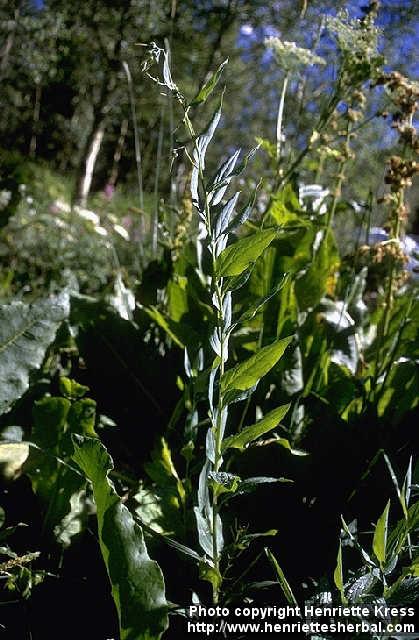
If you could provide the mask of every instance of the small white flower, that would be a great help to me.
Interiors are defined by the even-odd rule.
[[[130,239],[129,234],[126,229],[122,226],[118,224],[114,224],[116,225],[113,225],[114,231],[120,235],[121,237],[127,241],[131,240]]]
[[[108,236],[108,232],[107,231],[104,227],[100,226],[95,226],[95,232],[100,235],[105,237]]]
[[[71,211],[71,206],[63,200],[58,199],[54,201],[52,206],[56,209],[65,213],[70,213]]]
[[[100,217],[95,213],[94,212],[78,206],[77,204],[74,208],[74,211],[82,218],[91,222],[95,225],[99,225],[100,223]]]
[[[287,72],[296,71],[302,66],[318,64],[325,64],[325,60],[321,57],[314,54],[311,50],[303,48],[297,46],[295,42],[282,41],[281,39],[275,36],[271,36],[265,39],[265,46],[269,48],[273,49],[276,59],[279,65],[284,68]]]
[[[5,190],[1,190],[3,191],[0,191],[0,210],[4,209],[9,204],[12,195],[10,191]]]

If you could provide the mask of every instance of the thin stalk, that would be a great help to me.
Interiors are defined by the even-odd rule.
[[[36,154],[37,142],[38,130],[40,117],[40,113],[42,92],[42,87],[40,83],[36,83],[35,92],[35,97],[33,113],[33,121],[32,134],[30,142],[29,151],[29,157],[34,158]]]
[[[331,228],[336,211],[336,208],[340,198],[343,182],[345,178],[344,170],[346,165],[348,161],[348,156],[344,155],[342,159],[339,163],[339,169],[331,206],[328,211],[326,225],[326,233],[325,238],[327,238]],[[351,133],[350,121],[347,121],[346,133],[345,138],[345,151],[349,154],[349,145]]]
[[[173,97],[172,92],[168,92],[167,96],[168,106],[169,132],[169,150],[168,157],[172,168],[174,148],[174,133],[175,127],[174,120]],[[170,241],[172,244],[174,229],[174,214],[176,202],[176,182],[172,169],[170,172],[170,209],[168,225]],[[171,68],[171,44],[173,32],[173,22],[176,14],[177,4],[177,0],[172,0],[170,31],[170,37],[165,39],[165,48],[168,55],[169,65]]]
[[[144,252],[143,237],[145,229],[144,220],[144,203],[143,180],[142,167],[141,144],[137,118],[134,92],[132,76],[128,64],[124,60],[122,64],[127,77],[128,90],[130,102],[134,133],[135,157],[137,173],[137,179],[139,194],[139,200],[140,208],[142,212],[140,226],[140,231],[139,246],[140,256],[142,257]]]
[[[316,125],[312,130],[312,135],[304,148],[300,152],[282,176],[278,176],[273,187],[272,192],[263,214],[263,218],[269,210],[274,200],[276,193],[290,181],[296,170],[305,158],[313,148],[313,135],[315,132],[318,134],[322,133],[329,123],[335,109],[338,103],[341,98],[340,94],[341,90],[341,78],[338,78],[334,91],[327,105],[323,110]]]
[[[287,73],[284,78],[281,94],[278,110],[277,120],[276,135],[276,156],[278,167],[281,159],[282,128],[284,107],[285,103],[285,98],[288,84],[289,80],[289,73]]]
[[[384,305],[383,314],[377,330],[377,348],[375,362],[375,368],[372,389],[375,392],[378,382],[380,367],[380,355],[389,326],[391,319],[391,314],[394,304],[395,282],[395,259],[393,255],[391,262]],[[390,216],[390,240],[399,243],[402,226],[402,222],[399,213],[404,204],[405,198],[405,187],[400,187],[397,197],[397,202],[392,204]],[[403,159],[406,157],[408,143],[404,142],[401,155]],[[413,126],[413,113],[409,119],[409,125]]]
[[[164,129],[164,123],[165,105],[163,105],[161,109],[159,133],[158,139],[156,165],[154,191],[154,213],[152,222],[151,237],[151,246],[153,259],[157,257],[158,233],[158,225],[159,203],[158,197],[162,154]]]

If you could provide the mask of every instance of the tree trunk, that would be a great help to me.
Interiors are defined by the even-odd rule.
[[[35,90],[35,98],[33,114],[33,120],[32,133],[29,148],[29,157],[34,158],[36,154],[38,129],[40,118],[40,112],[42,92],[42,86],[37,83]]]
[[[0,80],[6,75],[8,66],[10,53],[14,42],[17,24],[20,14],[20,7],[21,3],[19,3],[14,12],[13,25],[7,36],[6,41],[3,46],[0,50]]]
[[[73,204],[77,204],[84,207],[90,191],[96,160],[99,153],[105,130],[106,120],[106,116],[111,89],[109,78],[105,77],[102,82],[99,98],[96,105],[93,108],[93,121],[82,151],[76,174],[75,188],[73,194]]]
[[[86,207],[87,198],[90,192],[96,160],[103,140],[105,129],[105,122],[103,119],[89,136],[89,142],[85,159],[83,163],[84,169],[79,175],[79,178],[77,182],[76,191],[75,203],[83,207]]]

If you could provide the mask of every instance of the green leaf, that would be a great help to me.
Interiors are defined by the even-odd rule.
[[[291,222],[300,222],[304,214],[301,210],[301,206],[298,197],[290,183],[287,183],[280,192],[275,195],[269,210],[270,215],[275,219],[276,224],[281,225]]]
[[[68,314],[69,310],[68,297],[64,295],[52,301],[43,301],[29,305],[19,302],[0,306],[0,414],[9,410],[13,402],[22,396],[29,386],[29,375],[32,370],[37,369],[41,366],[47,349],[54,340],[58,327]]]
[[[99,541],[102,554],[112,586],[112,593],[119,616],[121,640],[154,640],[159,638],[168,627],[167,604],[162,573],[158,564],[150,558],[144,541],[143,532],[121,500],[108,476],[113,467],[113,462],[103,445],[96,439],[73,436],[74,453],[72,457],[92,483],[97,512]]]
[[[378,520],[376,526],[374,533],[373,542],[373,550],[377,559],[381,566],[385,564],[386,558],[387,537],[388,531],[388,518],[390,505],[390,501],[389,499],[382,514]]]
[[[224,68],[228,63],[228,59],[227,59],[221,63],[218,68],[208,79],[201,88],[198,93],[195,97],[190,104],[191,107],[194,107],[202,103],[204,103],[211,94],[216,86],[222,74]]]
[[[148,308],[145,306],[144,310],[151,319],[154,320],[181,349],[184,349],[184,345],[177,331],[178,325],[177,323],[172,321],[170,318],[166,318],[156,307],[152,306]]]
[[[283,405],[271,411],[256,423],[243,429],[240,433],[237,434],[225,439],[222,446],[223,450],[230,448],[234,448],[243,450],[249,443],[268,432],[277,427],[280,422],[284,417],[290,408],[290,404]]]
[[[175,322],[180,322],[182,318],[189,310],[187,290],[187,278],[182,276],[177,276],[176,278],[169,281],[166,288],[167,294],[167,304],[168,314],[171,320]]]
[[[312,253],[310,265],[301,276],[295,281],[295,292],[298,300],[300,311],[305,310],[310,307],[314,307],[319,303],[321,298],[327,293],[333,292],[334,280],[339,264],[339,257],[333,236],[331,232],[324,232],[320,231],[316,235],[313,240],[310,248]]]
[[[347,602],[344,591],[343,569],[342,560],[342,547],[340,542],[339,547],[337,558],[337,563],[336,567],[334,571],[334,582],[341,595],[341,600],[342,604],[346,604]]]
[[[289,603],[292,605],[298,606],[298,603],[286,578],[276,558],[268,548],[265,548],[265,552],[273,567],[275,571],[280,585],[287,601]]]
[[[90,398],[84,398],[73,403],[69,411],[67,419],[70,431],[74,433],[77,433],[93,437],[97,437],[95,429],[96,402]]]
[[[218,592],[220,588],[222,581],[222,577],[219,571],[211,564],[205,560],[201,560],[199,567],[199,577],[203,580],[208,582],[212,585],[214,592]]]
[[[185,491],[172,460],[171,452],[165,438],[159,438],[152,452],[152,461],[144,465],[146,472],[155,484],[156,501],[158,504],[160,512],[160,518],[158,518],[158,523],[162,530],[166,532],[175,531],[180,531],[182,524],[182,515],[181,508],[184,504],[185,498]]]
[[[227,371],[221,378],[221,391],[223,395],[230,390],[238,390],[245,391],[257,384],[262,377],[272,369],[284,353],[287,347],[291,342],[294,336],[288,336],[269,345],[263,348],[244,362]]]
[[[278,478],[265,476],[259,476],[255,477],[251,477],[241,481],[236,491],[236,493],[231,496],[240,495],[252,492],[257,489],[260,485],[264,484],[281,483],[292,483],[293,481],[289,479],[281,477]]]
[[[197,527],[199,539],[199,543],[204,552],[208,555],[211,559],[213,555],[213,544],[210,524],[209,519],[202,514],[198,507],[194,507],[194,512],[196,520]]]
[[[276,444],[286,449],[293,455],[303,457],[309,455],[309,453],[304,450],[295,448],[293,447],[292,446],[288,439],[280,437],[278,437],[273,440],[269,441],[269,444]]]
[[[256,314],[264,307],[266,303],[278,293],[285,285],[289,279],[288,274],[283,274],[282,278],[268,294],[260,298],[253,303],[239,318],[235,324],[238,324],[248,322],[253,319]]]
[[[26,473],[30,477],[33,490],[42,502],[45,510],[44,529],[49,535],[53,534],[60,544],[68,547],[72,537],[81,531],[87,517],[85,505],[85,480],[77,471],[72,469],[67,462],[73,450],[69,432],[69,417],[73,408],[68,398],[54,397],[45,397],[35,403],[33,411],[32,445],[30,457],[25,466]],[[83,433],[83,420],[75,420],[72,427],[74,432]],[[86,401],[95,404],[92,400],[86,399],[73,403],[77,405]],[[93,410],[93,424],[95,415]]]
[[[217,260],[216,269],[219,276],[234,276],[239,275],[256,260],[277,236],[277,230],[272,228],[263,230],[245,237],[224,249]]]
[[[219,495],[223,493],[234,493],[237,489],[240,483],[241,479],[239,476],[230,473],[224,472],[210,472],[208,476],[210,484],[211,484],[215,493]]]
[[[59,381],[59,385],[60,393],[65,397],[69,398],[70,400],[74,400],[82,398],[89,390],[87,386],[79,384],[74,380],[70,379],[66,377],[61,377]]]
[[[405,517],[399,520],[388,536],[387,547],[387,556],[393,556],[399,554],[403,548],[409,533],[415,531],[419,526],[419,502],[417,502],[408,509],[407,518]]]
[[[229,224],[226,230],[226,233],[230,233],[238,227],[243,224],[248,220],[252,213],[256,200],[259,185],[257,185],[244,207],[236,214]]]

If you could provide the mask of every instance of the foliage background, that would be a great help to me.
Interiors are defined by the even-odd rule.
[[[414,559],[418,470],[412,455],[417,451],[417,294],[414,277],[407,278],[403,253],[380,254],[389,236],[373,238],[372,228],[394,221],[395,208],[381,200],[389,191],[388,158],[399,154],[414,158],[415,144],[400,146],[397,112],[388,90],[375,83],[380,74],[394,71],[417,79],[418,4],[411,0],[382,0],[378,16],[380,71],[368,68],[358,85],[365,101],[348,157],[342,156],[342,126],[354,102],[355,79],[333,106],[322,143],[309,151],[284,182],[280,180],[312,138],[319,115],[328,105],[342,65],[342,52],[332,32],[323,29],[326,19],[346,7],[353,18],[366,14],[365,2],[206,0],[87,0],[83,2],[7,0],[0,2],[0,309],[1,379],[2,553],[16,565],[2,571],[0,621],[11,638],[118,637],[118,594],[112,597],[103,558],[116,552],[101,524],[100,499],[74,467],[105,488],[109,508],[129,507],[124,514],[143,558],[148,555],[136,526],[141,521],[162,536],[197,550],[199,535],[191,515],[206,449],[208,379],[214,348],[211,339],[217,319],[210,287],[211,266],[205,256],[208,243],[191,202],[191,172],[188,157],[198,140],[182,127],[184,108],[156,65],[148,67],[151,42],[166,51],[175,83],[189,104],[224,59],[230,59],[212,96],[189,111],[196,132],[204,133],[224,84],[222,118],[206,156],[205,180],[240,147],[244,155],[258,143],[261,147],[231,184],[242,191],[239,209],[257,186],[254,212],[232,241],[279,227],[280,235],[245,267],[255,264],[247,282],[233,293],[233,318],[249,313],[231,336],[229,366],[240,363],[278,339],[293,335],[292,346],[245,400],[230,404],[230,428],[256,423],[279,406],[290,403],[292,408],[267,440],[231,453],[226,467],[239,477],[288,478],[293,484],[262,484],[253,495],[244,491],[224,509],[224,597],[239,600],[250,593],[256,602],[285,601],[280,581],[262,551],[267,545],[278,558],[299,603],[326,593],[349,599],[356,583],[364,598],[380,597],[409,602],[417,596],[417,564]],[[192,563],[145,528],[149,554],[162,568],[169,602],[190,603],[192,590],[209,603],[215,577],[203,583]],[[271,35],[316,51],[327,62],[291,75],[284,107],[280,163],[276,154],[277,111],[285,72],[264,40]],[[383,509],[390,497],[391,559],[400,541],[398,562],[390,569],[378,551]],[[418,234],[417,181],[402,186],[408,212],[400,231]],[[301,197],[301,185],[317,183],[327,190],[324,218]],[[74,436],[99,438],[114,460],[114,470],[102,448],[87,455]],[[344,585],[334,576],[339,539],[344,549]],[[184,621],[172,615],[167,638],[183,637]],[[97,468],[108,470],[117,493],[94,475]],[[370,549],[371,563],[358,559],[357,544]],[[251,534],[277,531],[279,535],[256,538],[250,547]],[[178,584],[179,573],[192,576],[187,584]],[[342,530],[341,513],[354,537]],[[268,580],[265,591],[252,588]],[[7,334],[14,334],[11,352]],[[252,567],[243,579],[242,567]]]

